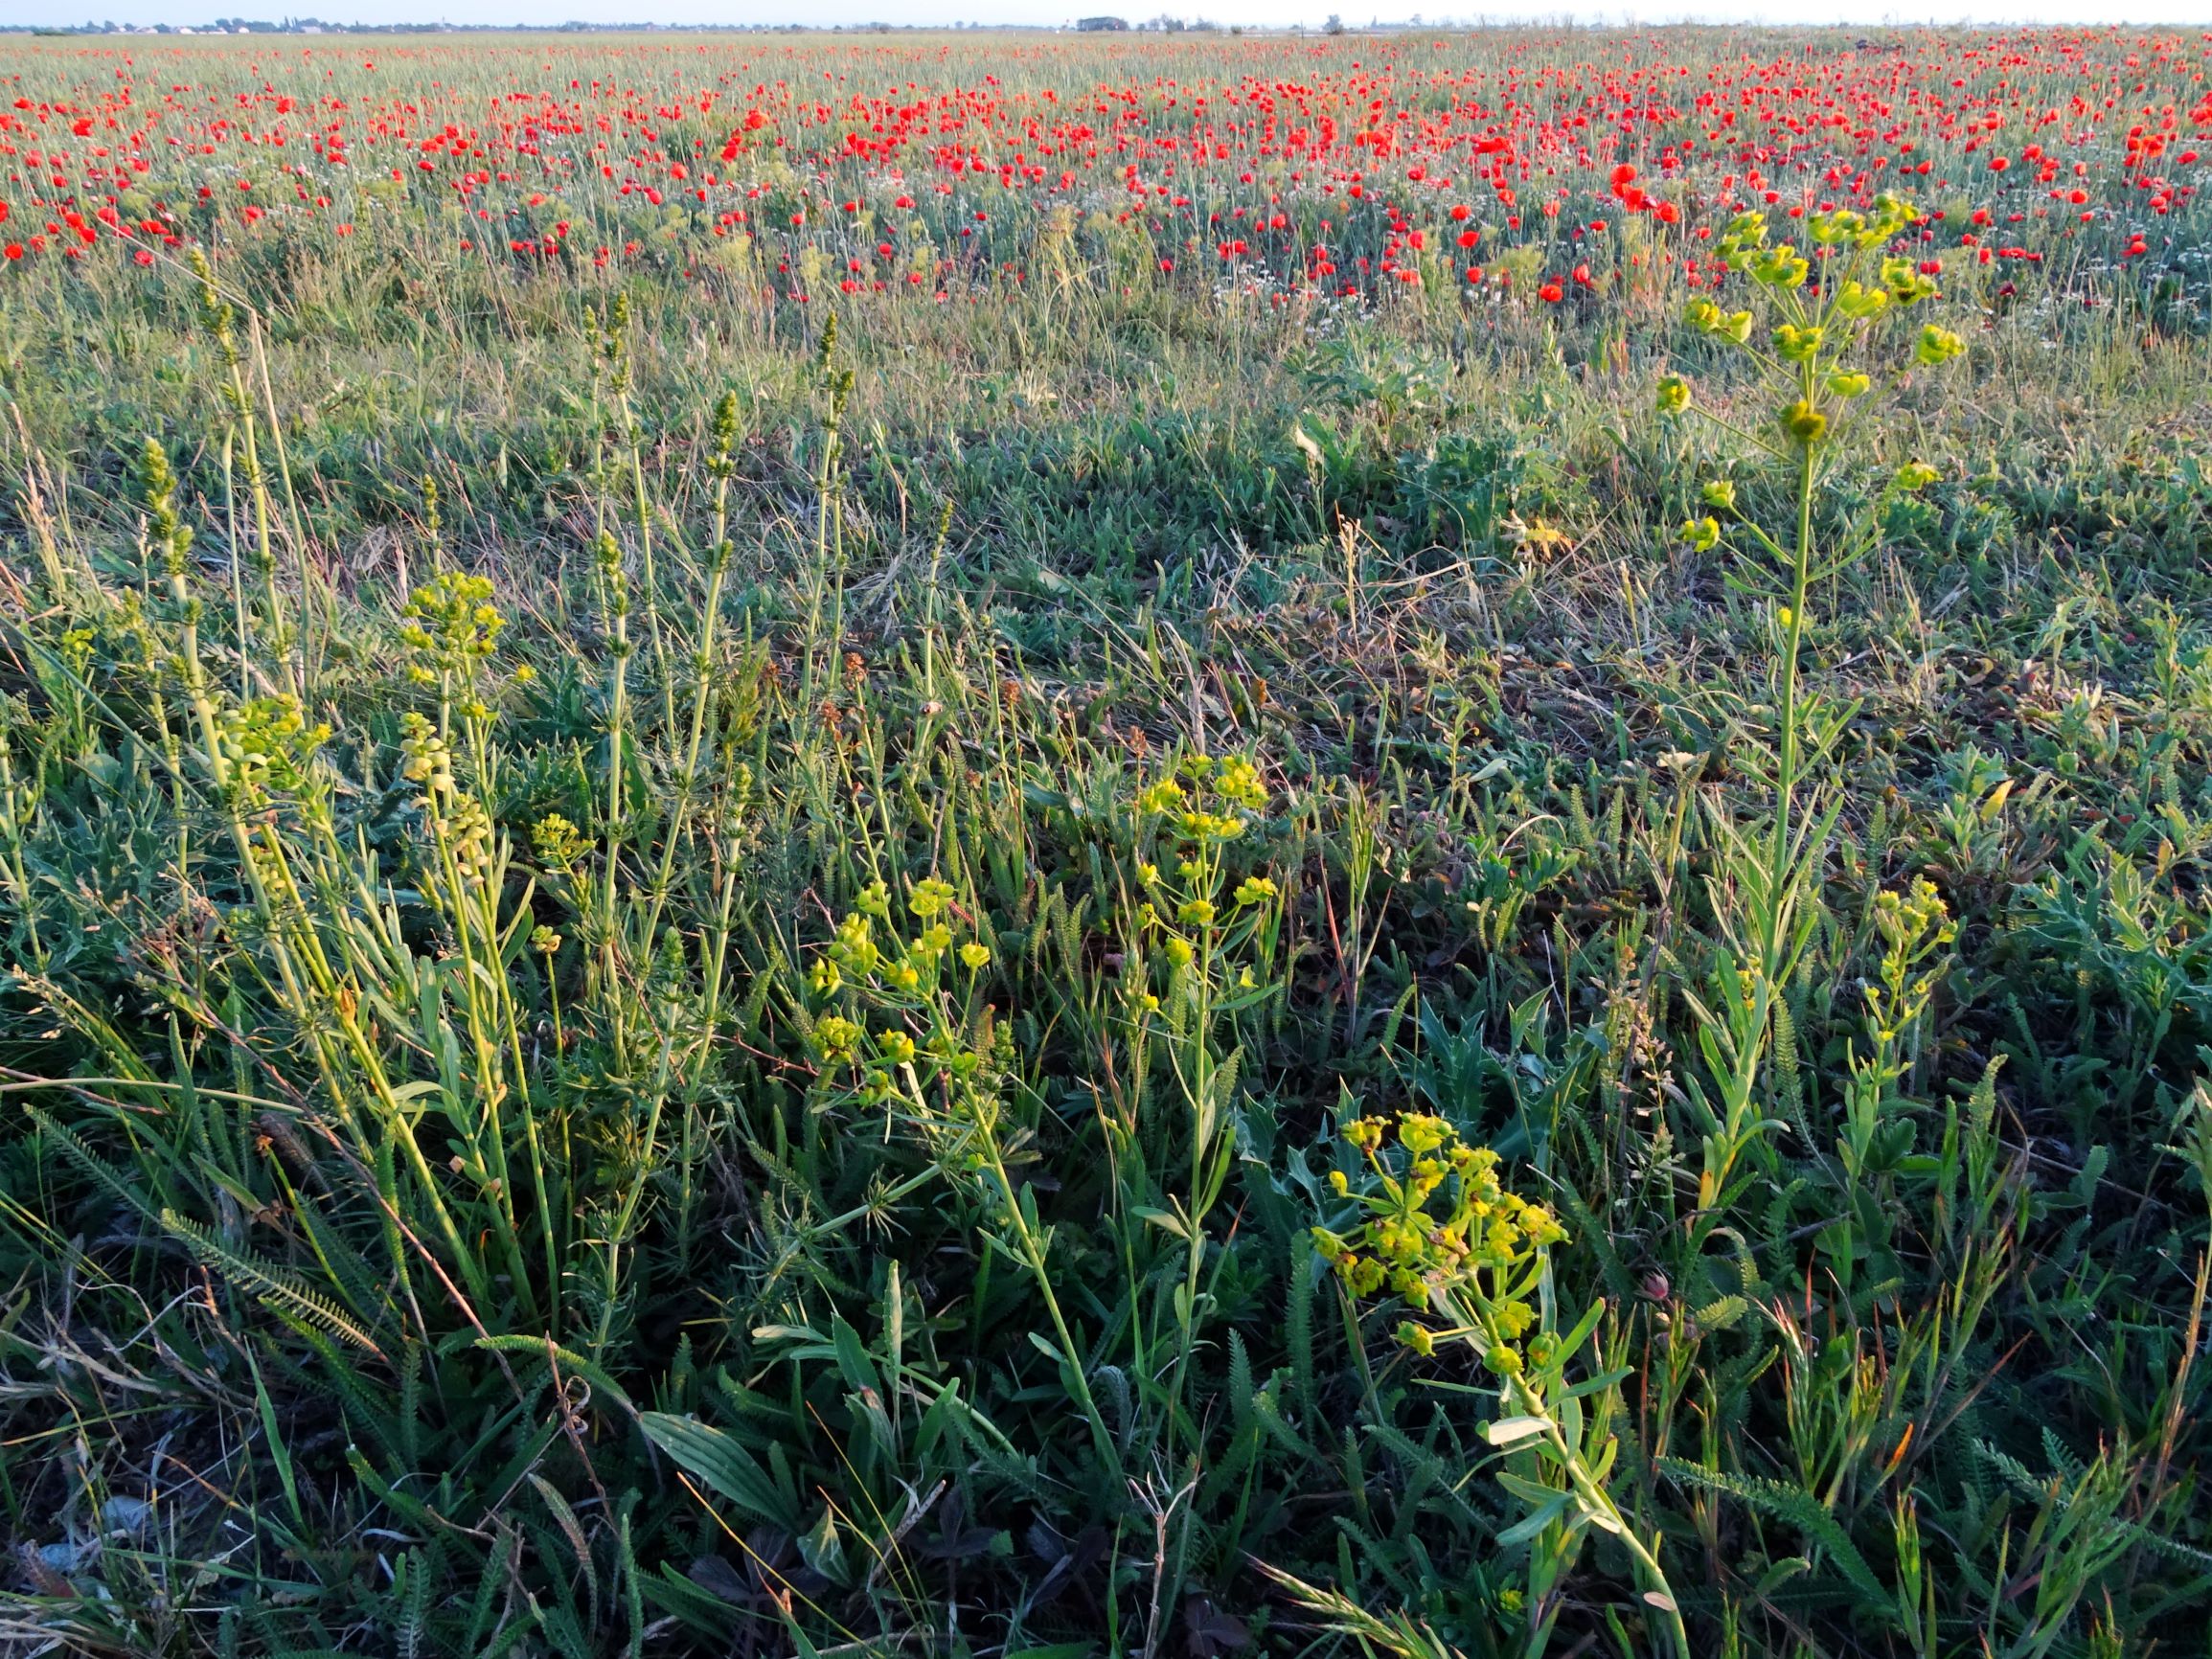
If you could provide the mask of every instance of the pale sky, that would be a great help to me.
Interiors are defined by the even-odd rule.
[[[1115,11],[1133,22],[1162,12],[1229,24],[1318,27],[1334,10],[1355,28],[1376,17],[1400,22],[1418,12],[1429,21],[1553,21],[1654,24],[1675,21],[1880,24],[2126,23],[2212,27],[2212,0],[1943,0],[1905,8],[1836,0],[1669,0],[1564,6],[1533,0],[0,0],[0,26],[51,25],[90,20],[202,26],[220,15],[274,19],[295,14],[353,23],[556,24],[573,18],[607,23],[856,25],[878,21],[899,25],[948,26],[954,22],[1057,26],[1092,11]]]

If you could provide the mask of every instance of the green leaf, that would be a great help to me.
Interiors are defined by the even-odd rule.
[[[1563,1498],[1566,1494],[1556,1489],[1507,1471],[1501,1471],[1496,1478],[1505,1489],[1528,1503],[1541,1505],[1555,1498]]]
[[[1703,1330],[1710,1332],[1723,1331],[1734,1326],[1748,1309],[1748,1304],[1743,1296],[1727,1295],[1692,1313],[1693,1322]]]
[[[1156,1227],[1175,1238],[1188,1240],[1188,1230],[1182,1219],[1171,1212],[1153,1207],[1140,1207],[1132,1208],[1131,1213],[1150,1225]]]
[[[1568,1495],[1561,1493],[1518,1522],[1499,1533],[1494,1541],[1500,1547],[1510,1548],[1530,1541],[1562,1516],[1568,1507]]]
[[[1596,1298],[1575,1326],[1561,1341],[1560,1355],[1562,1361],[1572,1358],[1596,1329],[1607,1307],[1603,1298]]]
[[[639,1422],[648,1439],[717,1495],[731,1502],[755,1519],[770,1522],[796,1535],[799,1521],[757,1459],[731,1435],[690,1418],[648,1411],[640,1416]]]
[[[582,1377],[597,1394],[610,1398],[626,1412],[635,1413],[635,1407],[625,1390],[600,1366],[571,1350],[558,1346],[547,1339],[520,1334],[479,1337],[473,1345],[477,1350],[523,1354],[545,1361],[555,1374],[563,1372]]]
[[[1543,1433],[1549,1425],[1547,1419],[1532,1416],[1516,1416],[1498,1420],[1486,1425],[1484,1432],[1485,1439],[1494,1446],[1509,1446]]]
[[[1794,1527],[1810,1541],[1822,1548],[1880,1617],[1890,1617],[1894,1599],[1835,1517],[1810,1492],[1776,1481],[1718,1473],[1676,1458],[1663,1457],[1654,1460],[1655,1468],[1672,1481],[1729,1496]]]
[[[1561,1398],[1566,1399],[1580,1399],[1610,1389],[1633,1375],[1633,1367],[1620,1367],[1592,1376],[1564,1390]]]
[[[884,1392],[876,1368],[857,1332],[841,1316],[833,1320],[832,1332],[838,1367],[846,1381],[855,1391],[867,1390],[880,1398]]]

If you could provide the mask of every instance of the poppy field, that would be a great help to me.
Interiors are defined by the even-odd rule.
[[[2102,1659],[2202,1651],[2212,1594],[2212,33],[1870,29],[0,35],[0,1648],[34,1654],[815,1655]]]

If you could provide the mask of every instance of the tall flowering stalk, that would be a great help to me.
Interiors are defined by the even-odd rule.
[[[1779,995],[1812,940],[1819,862],[1836,807],[1809,811],[1802,797],[1810,760],[1831,747],[1852,711],[1822,708],[1803,685],[1812,583],[1847,562],[1850,548],[1822,548],[1814,528],[1813,493],[1873,386],[1877,353],[1893,319],[1934,296],[1937,284],[1910,261],[1885,251],[1917,216],[1909,201],[1884,193],[1866,215],[1845,208],[1807,219],[1812,256],[1772,240],[1763,213],[1740,214],[1716,246],[1728,270],[1749,280],[1752,307],[1729,311],[1708,298],[1692,303],[1685,320],[1699,333],[1750,358],[1775,409],[1767,421],[1748,429],[1696,402],[1687,377],[1670,374],[1657,384],[1657,407],[1663,418],[1695,411],[1776,461],[1793,487],[1793,523],[1781,538],[1738,510],[1733,483],[1715,479],[1702,489],[1709,513],[1682,527],[1692,549],[1707,551],[1732,536],[1748,556],[1741,579],[1770,602],[1774,717],[1770,766],[1771,816],[1763,835],[1747,837],[1726,820],[1718,823],[1726,875],[1742,894],[1741,903],[1717,905],[1733,959],[1715,989],[1720,1009],[1699,1008],[1702,1039],[1721,1100],[1695,1095],[1707,1119],[1698,1199],[1699,1212],[1712,1215],[1741,1157],[1769,1125],[1754,1117],[1754,1094]],[[1937,367],[1964,352],[1959,336],[1930,322],[1914,333],[1903,366]],[[1892,492],[1917,490],[1934,480],[1932,469],[1913,463],[1893,475]]]
[[[1009,1134],[1000,1084],[1014,1063],[1003,1025],[977,1043],[980,977],[993,954],[979,936],[962,941],[953,923],[982,911],[975,898],[938,876],[914,881],[900,907],[887,881],[876,879],[861,890],[809,975],[809,991],[821,1010],[811,1020],[810,1038],[822,1098],[902,1119],[928,1144],[938,1167],[972,1196],[998,1230],[1009,1255],[1030,1274],[1051,1321],[1055,1339],[1051,1352],[1106,1470],[1121,1470],[1121,1454],[1085,1374],[1084,1355],[1063,1310],[1049,1260],[1053,1230],[1039,1216],[1034,1191],[1009,1169]]]
[[[158,556],[177,630],[168,671],[180,685],[194,753],[179,743],[173,760],[213,794],[229,830],[247,901],[265,958],[262,980],[304,1034],[310,1060],[359,1168],[376,1172],[387,1206],[397,1206],[396,1168],[403,1165],[417,1181],[433,1229],[470,1303],[491,1300],[490,1272],[465,1236],[411,1125],[416,1115],[376,1037],[365,991],[398,946],[376,906],[355,914],[356,926],[326,928],[317,923],[322,895],[362,889],[336,832],[331,770],[320,754],[331,728],[307,722],[298,698],[285,692],[230,704],[206,670],[200,628],[204,607],[189,582],[191,533],[175,506],[176,480],[164,450],[149,440],[141,462],[150,548]],[[536,1299],[519,1254],[504,1170],[494,1169],[482,1117],[455,1100],[451,1121],[469,1149],[479,1180],[498,1196],[497,1234],[517,1305],[535,1313]],[[410,730],[414,781],[426,784],[425,808],[462,797],[451,782],[451,753],[427,720]],[[398,1244],[389,1239],[396,1284],[406,1284],[406,1265]],[[192,1222],[164,1213],[163,1224],[192,1242]],[[466,862],[473,869],[482,835],[471,831]],[[306,835],[286,835],[293,815]]]
[[[1178,1335],[1168,1398],[1180,1400],[1207,1304],[1201,1284],[1208,1247],[1207,1220],[1225,1189],[1234,1151],[1231,1118],[1242,1050],[1232,1046],[1235,1015],[1267,999],[1273,991],[1253,970],[1273,961],[1281,920],[1281,895],[1272,877],[1257,872],[1233,880],[1227,855],[1267,805],[1258,767],[1245,759],[1189,755],[1176,775],[1158,779],[1136,795],[1141,856],[1134,869],[1138,898],[1125,930],[1132,1022],[1144,1037],[1159,1036],[1178,1090],[1189,1110],[1188,1167],[1182,1194],[1161,1171],[1163,1208],[1145,1206],[1143,1219],[1183,1243],[1184,1270],[1172,1302]],[[1176,1425],[1171,1413],[1167,1437],[1172,1450]],[[1160,858],[1173,858],[1173,870],[1162,871]]]

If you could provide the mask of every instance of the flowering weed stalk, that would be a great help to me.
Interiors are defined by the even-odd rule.
[[[1316,1247],[1354,1297],[1386,1293],[1404,1301],[1411,1315],[1397,1328],[1401,1344],[1425,1358],[1441,1344],[1461,1346],[1495,1379],[1497,1413],[1483,1432],[1506,1462],[1497,1478],[1521,1508],[1521,1517],[1495,1536],[1499,1549],[1528,1548],[1527,1591],[1502,1599],[1500,1612],[1525,1614],[1525,1654],[1539,1659],[1550,1643],[1568,1575],[1591,1531],[1616,1539],[1631,1561],[1644,1604],[1655,1613],[1676,1659],[1688,1659],[1691,1651],[1679,1610],[1655,1550],[1619,1508],[1608,1489],[1618,1448],[1609,1426],[1624,1371],[1610,1369],[1570,1383],[1566,1370],[1598,1330],[1606,1306],[1599,1300],[1564,1329],[1551,1267],[1550,1250],[1569,1238],[1551,1211],[1506,1189],[1495,1152],[1465,1143],[1451,1125],[1434,1114],[1405,1113],[1393,1122],[1364,1117],[1340,1125],[1339,1136],[1359,1152],[1363,1169],[1332,1170],[1330,1185],[1352,1205],[1350,1224],[1313,1229]]]
[[[1002,1034],[987,1036],[972,1022],[977,978],[992,961],[992,951],[976,938],[960,942],[951,922],[977,907],[939,876],[914,882],[903,902],[911,932],[897,923],[890,885],[879,879],[865,886],[810,973],[809,991],[827,1006],[813,1023],[811,1042],[823,1067],[822,1086],[828,1098],[865,1111],[902,1117],[922,1134],[946,1176],[975,1193],[1038,1291],[1055,1331],[1051,1355],[1117,1488],[1122,1456],[1090,1385],[1084,1353],[1063,1311],[1050,1261],[1052,1229],[1039,1218],[1034,1190],[1010,1171],[1001,1100],[1011,1063]]]
[[[1162,1204],[1139,1206],[1137,1217],[1182,1242],[1185,1267],[1171,1301],[1177,1333],[1166,1444],[1172,1453],[1194,1343],[1205,1313],[1201,1284],[1208,1242],[1207,1222],[1225,1187],[1234,1148],[1228,1130],[1243,1050],[1223,1044],[1237,1015],[1274,995],[1275,984],[1257,975],[1272,960],[1280,918],[1280,892],[1271,877],[1255,872],[1232,882],[1226,853],[1248,830],[1267,798],[1256,767],[1247,760],[1186,756],[1174,774],[1138,791],[1139,846],[1148,853],[1134,868],[1136,894],[1124,973],[1135,1023],[1162,1033],[1167,1059],[1188,1114],[1188,1169],[1182,1193],[1163,1181]],[[1174,858],[1172,875],[1154,860]]]
[[[1703,490],[1712,512],[1683,526],[1683,539],[1696,551],[1711,550],[1733,531],[1757,557],[1742,565],[1742,583],[1772,603],[1772,721],[1769,823],[1755,840],[1722,820],[1715,826],[1727,852],[1724,876],[1741,898],[1722,896],[1716,907],[1734,957],[1712,987],[1716,1005],[1701,1010],[1699,1035],[1720,1099],[1697,1097],[1707,1123],[1696,1204],[1711,1217],[1743,1155],[1775,1122],[1755,1116],[1754,1100],[1778,996],[1802,963],[1816,922],[1821,866],[1841,798],[1828,790],[1808,810],[1801,800],[1810,763],[1828,754],[1852,713],[1807,693],[1804,666],[1813,583],[1843,567],[1855,548],[1821,550],[1814,532],[1814,491],[1873,387],[1874,347],[1887,335],[1887,322],[1934,295],[1937,284],[1905,258],[1886,251],[1918,216],[1908,201],[1883,194],[1868,213],[1836,208],[1805,219],[1812,253],[1771,240],[1764,213],[1741,213],[1715,245],[1729,270],[1748,280],[1755,307],[1729,311],[1709,298],[1691,303],[1685,320],[1700,334],[1751,359],[1765,394],[1778,405],[1765,422],[1746,428],[1697,402],[1686,377],[1669,374],[1657,385],[1657,408],[1664,419],[1695,411],[1779,464],[1792,488],[1793,524],[1780,537],[1738,511],[1733,482],[1714,480]],[[1911,338],[1909,362],[1933,369],[1964,352],[1960,337],[1929,322]],[[1932,482],[1933,471],[1915,463],[1898,470],[1891,489],[1908,492]]]

